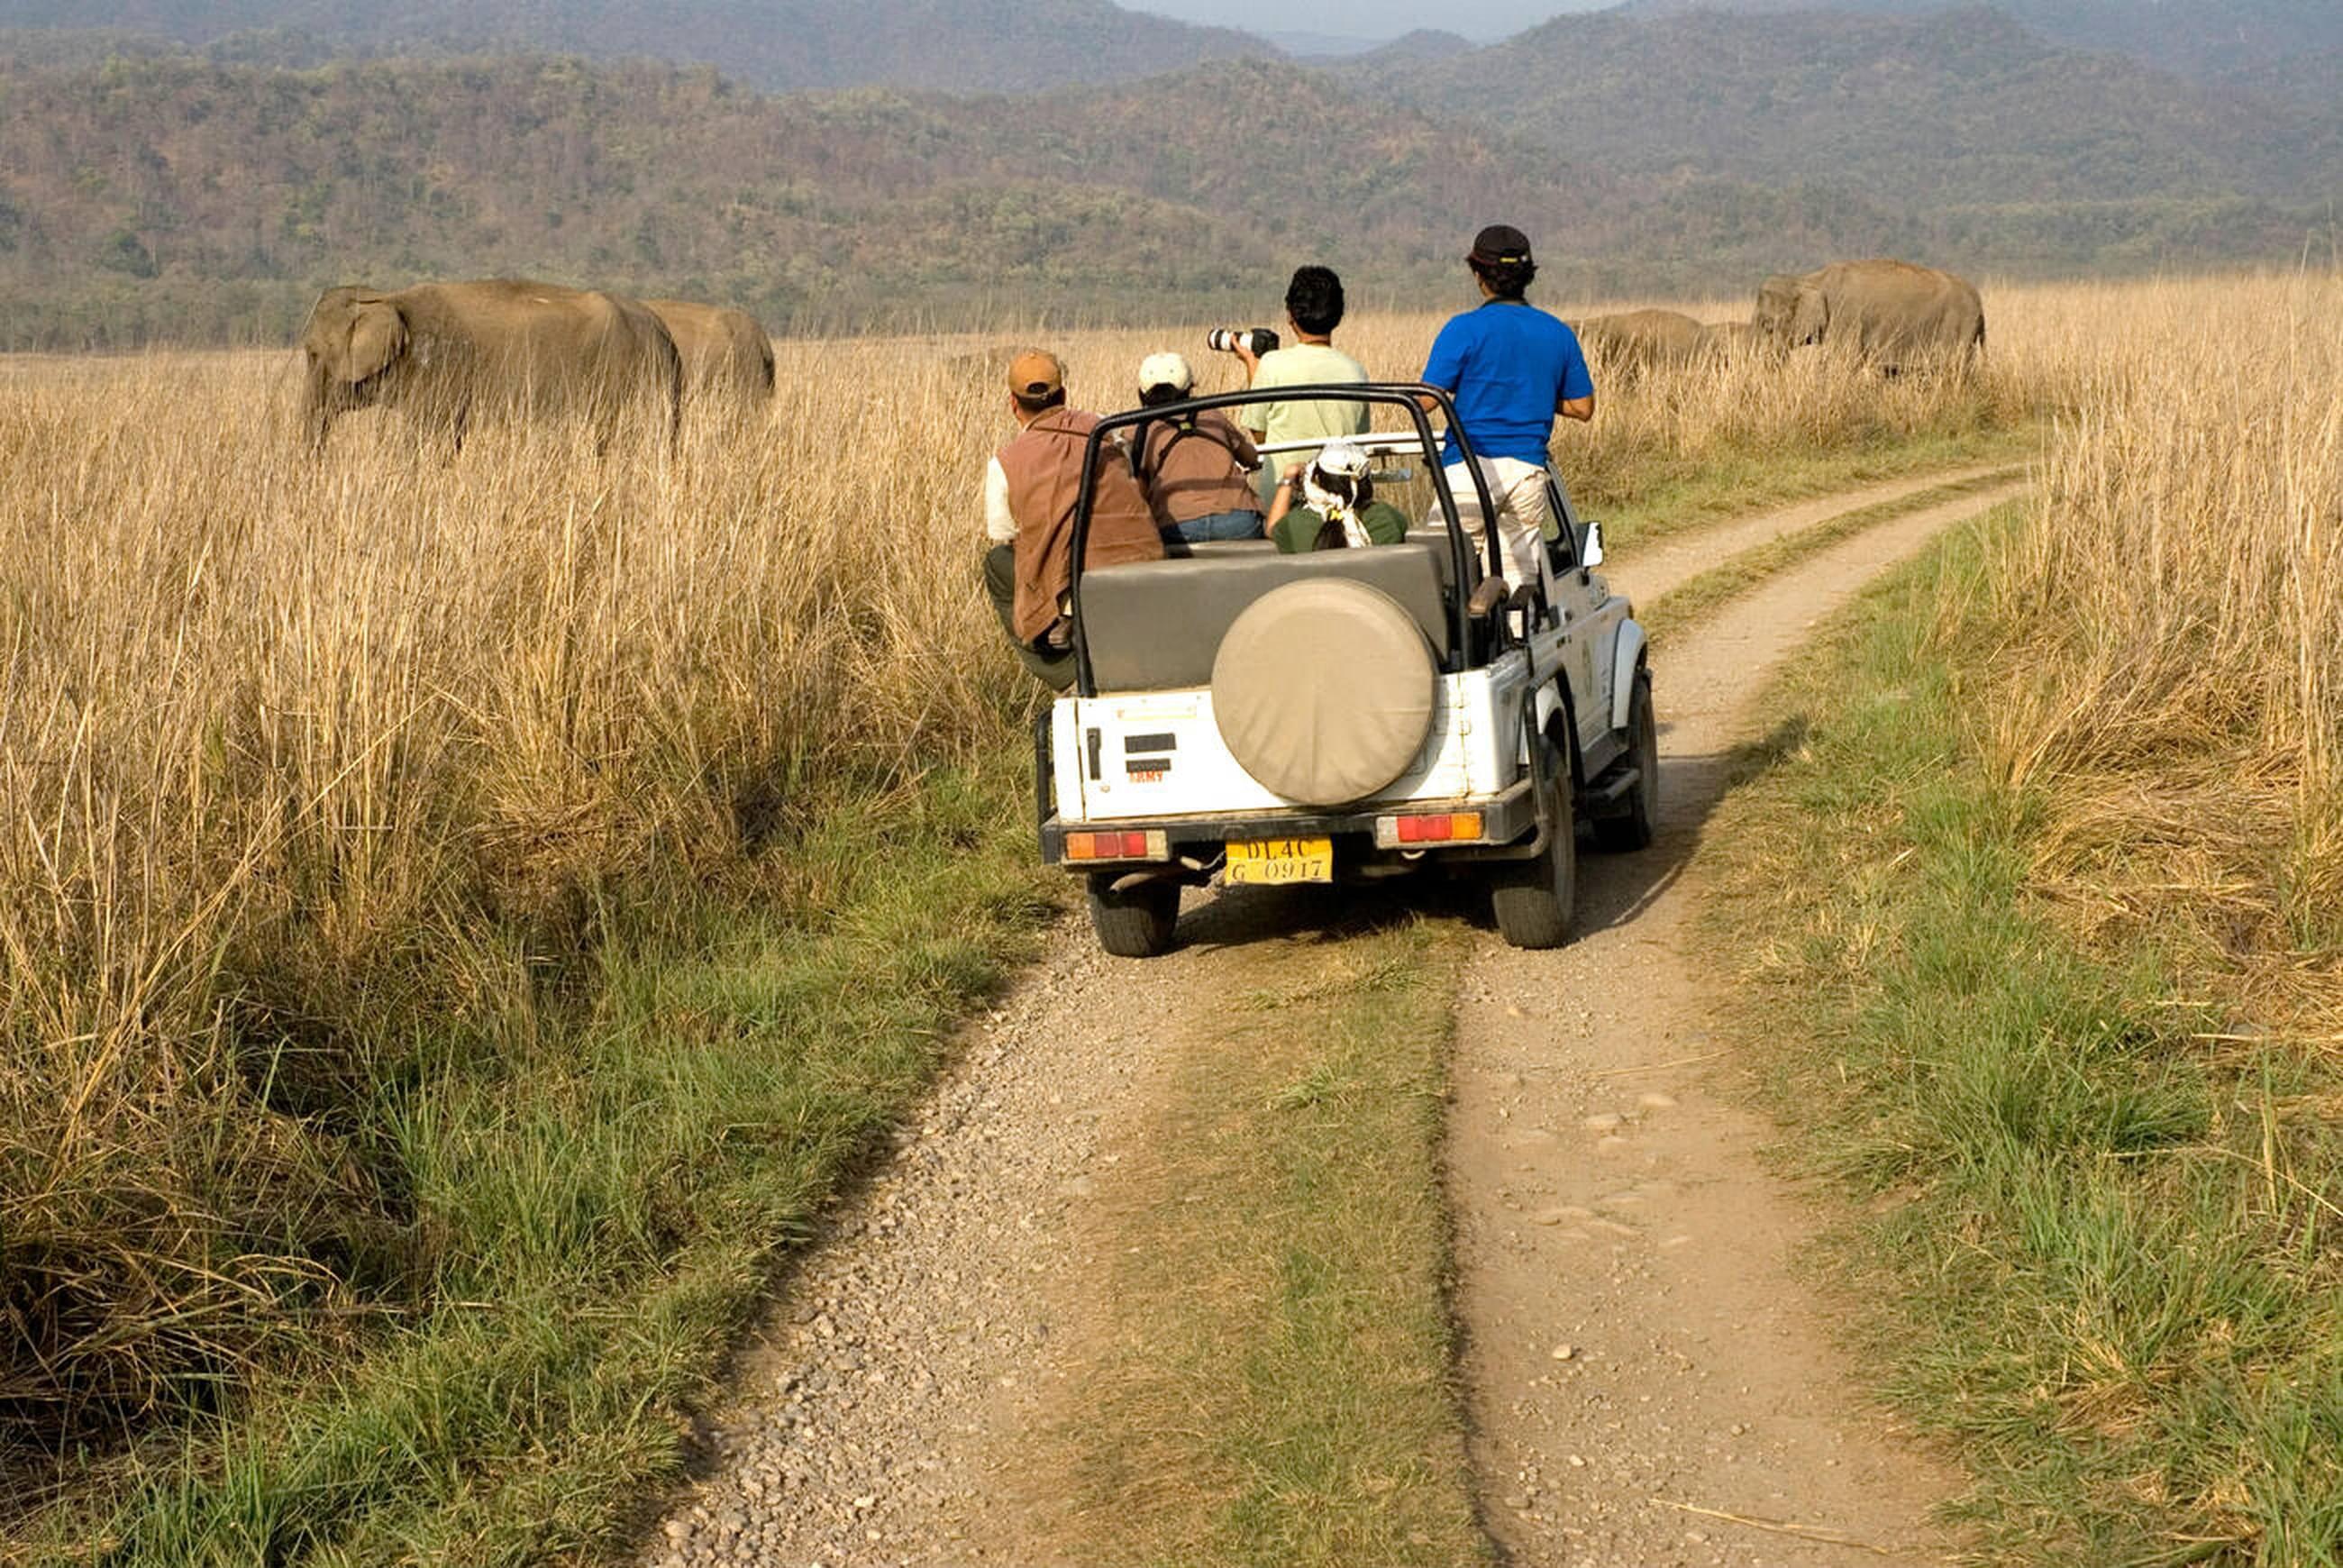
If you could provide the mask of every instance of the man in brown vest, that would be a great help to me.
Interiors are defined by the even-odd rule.
[[[1062,691],[1074,678],[1066,612],[1071,562],[1071,532],[1088,438],[1099,417],[1067,407],[1062,364],[1047,351],[1027,350],[1013,360],[1009,372],[1010,409],[1020,433],[1000,449],[987,467],[983,496],[989,548],[983,567],[987,590],[1021,661],[1039,678]],[[1162,558],[1164,551],[1148,501],[1131,473],[1123,447],[1111,439],[1100,447],[1087,540],[1084,569]]]

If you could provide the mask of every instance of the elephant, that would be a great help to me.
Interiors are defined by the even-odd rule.
[[[647,307],[622,296],[523,280],[493,279],[422,284],[389,293],[348,285],[327,290],[315,304],[300,337],[306,377],[298,417],[310,450],[322,452],[333,420],[341,414],[376,406],[398,407],[420,423],[447,427],[459,450],[468,429],[481,416],[498,413],[582,415],[592,421],[602,449],[634,417],[661,419],[670,446],[677,436],[682,386],[681,362],[670,333]]]
[[[673,299],[653,299],[643,302],[669,330],[682,359],[687,397],[731,399],[751,407],[769,400],[775,386],[775,356],[769,337],[754,317],[738,309]]]
[[[1874,259],[1834,264],[1803,275],[1778,275],[1765,280],[1758,294],[1752,324],[1754,337],[1777,353],[1816,343],[1843,343],[1877,367],[1890,372],[1932,360],[1949,360],[1981,354],[1985,337],[1984,314],[1978,291],[1967,281],[1946,272],[1898,260]]]
[[[1665,309],[1643,309],[1590,318],[1574,327],[1582,344],[1598,368],[1624,378],[1655,368],[1690,364],[1702,347],[1702,325],[1689,316]]]
[[[1737,362],[1748,354],[1754,340],[1754,329],[1750,321],[1709,323],[1702,327],[1699,349],[1702,356],[1714,363],[1727,364]]]

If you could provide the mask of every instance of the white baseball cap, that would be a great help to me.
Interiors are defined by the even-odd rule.
[[[1364,448],[1349,440],[1337,439],[1325,446],[1315,459],[1314,466],[1324,476],[1355,479],[1366,474],[1370,467],[1369,457]]]
[[[1163,351],[1150,355],[1143,359],[1139,370],[1138,384],[1141,390],[1157,387],[1169,387],[1182,392],[1190,391],[1193,382],[1192,373],[1187,360],[1178,352]]]

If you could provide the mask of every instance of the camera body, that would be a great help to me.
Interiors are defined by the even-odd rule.
[[[1222,327],[1210,330],[1207,335],[1207,346],[1214,351],[1226,352],[1248,351],[1258,358],[1280,347],[1281,338],[1275,330],[1267,327],[1236,328]]]

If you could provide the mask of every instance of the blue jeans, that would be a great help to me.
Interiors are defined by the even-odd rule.
[[[1176,523],[1166,534],[1187,542],[1256,538],[1264,538],[1262,515],[1253,510],[1232,510],[1202,517]]]

